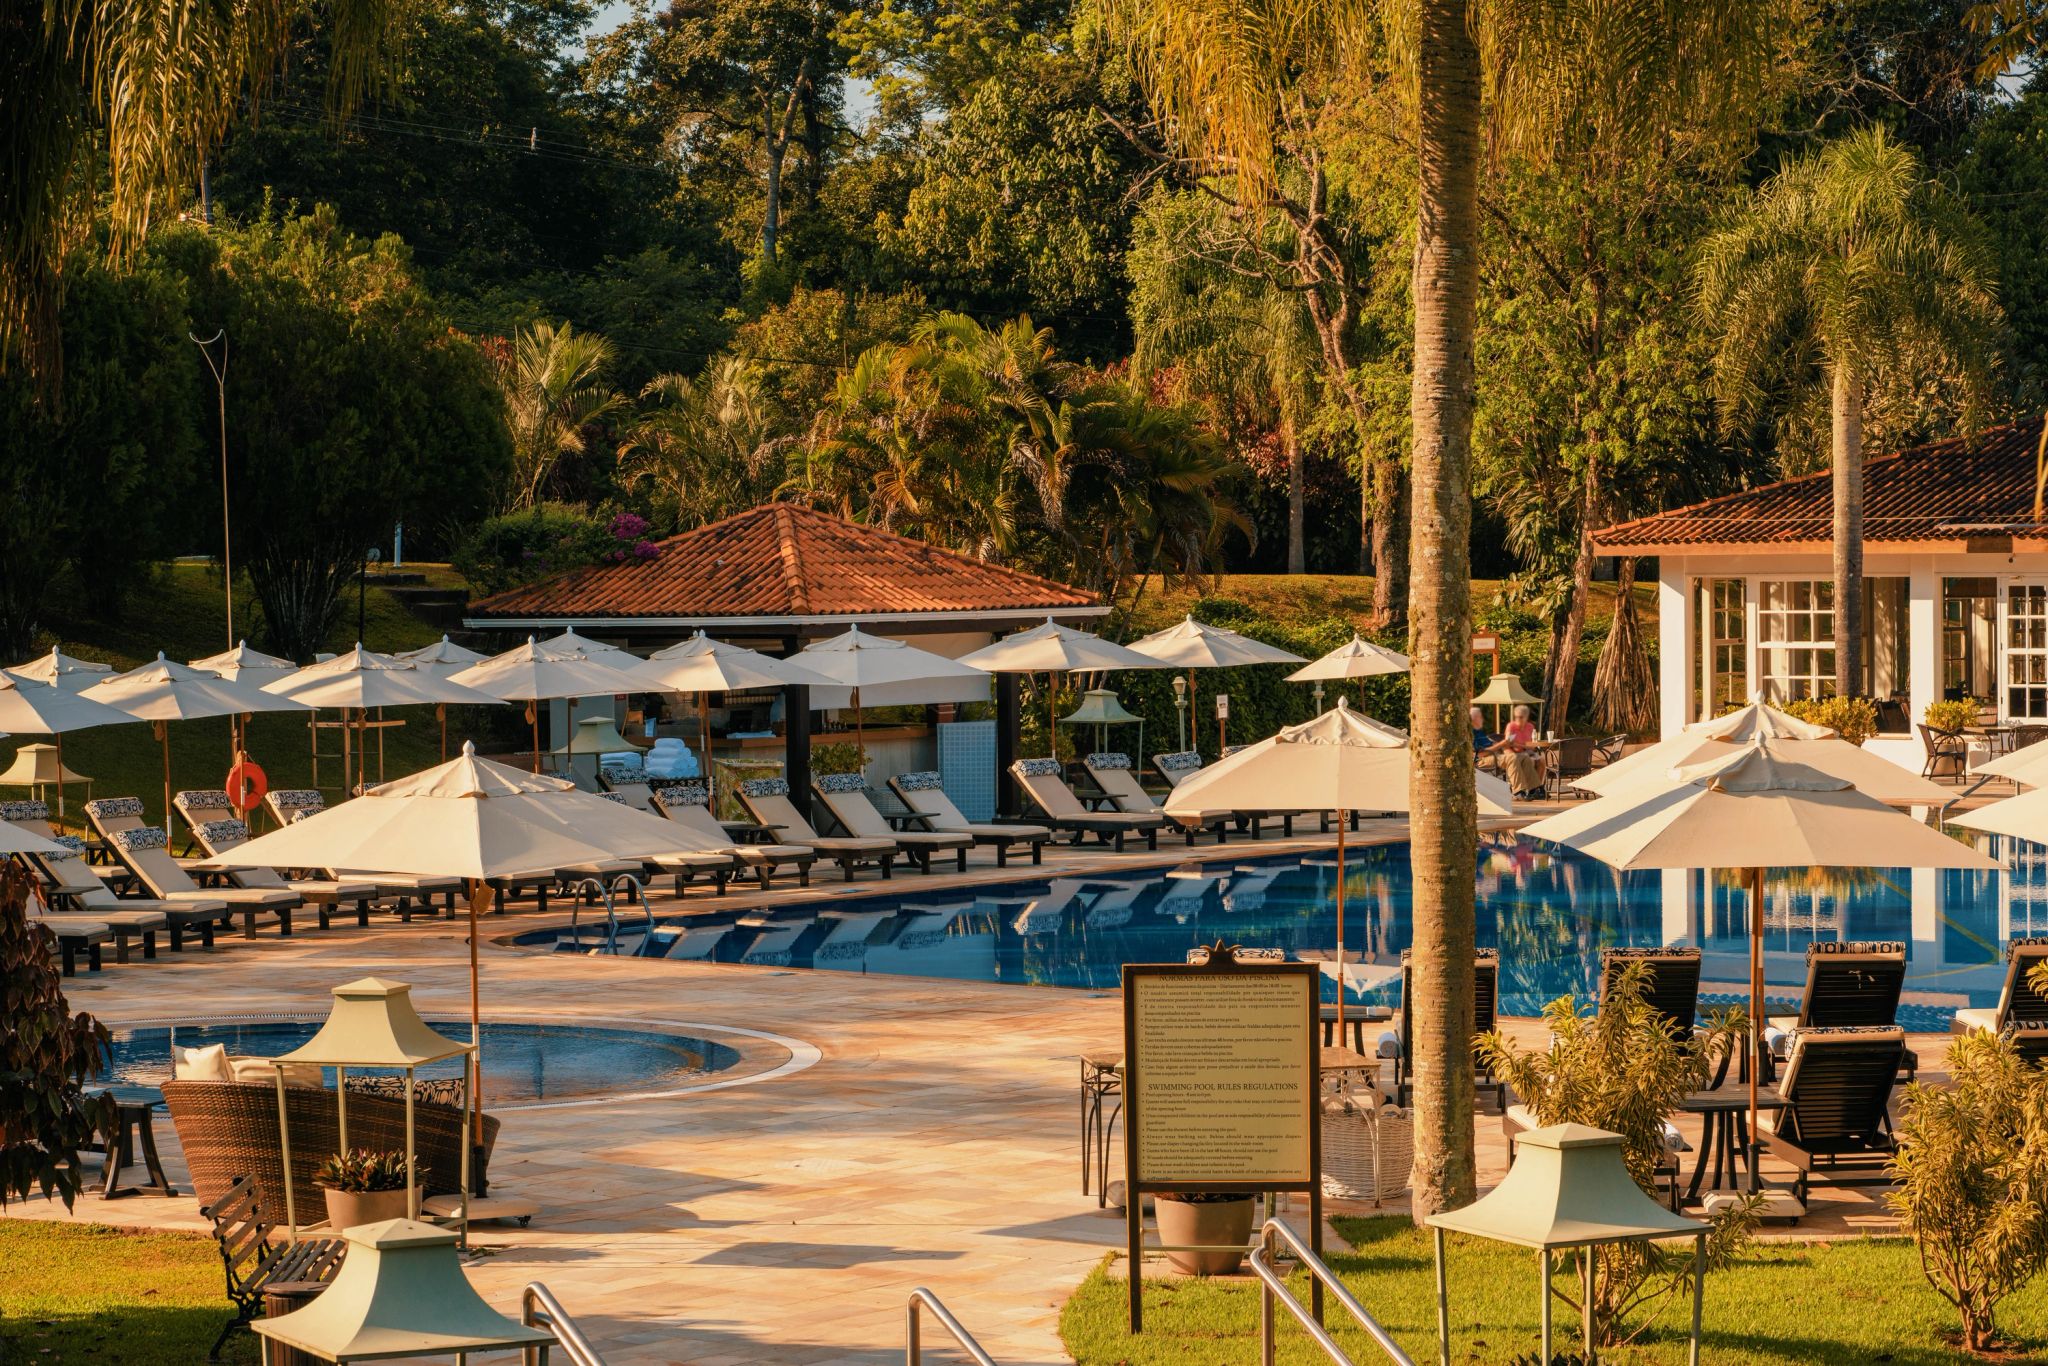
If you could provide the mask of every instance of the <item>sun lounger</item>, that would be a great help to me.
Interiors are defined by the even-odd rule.
[[[817,855],[837,861],[847,882],[853,879],[855,867],[870,864],[878,867],[884,879],[891,878],[894,860],[900,850],[894,838],[827,838],[819,835],[790,799],[787,781],[766,778],[743,781],[738,788],[739,799],[758,823],[777,828],[787,842],[808,847]]]
[[[358,926],[368,926],[372,903],[378,899],[379,887],[373,881],[314,879],[286,879],[274,868],[251,866],[224,866],[227,877],[235,887],[290,890],[315,907],[320,928],[327,929],[335,907],[353,905]],[[246,822],[235,816],[224,792],[198,790],[175,793],[173,802],[198,846],[213,861],[224,864],[223,857],[251,837]],[[410,920],[411,898],[402,896],[399,909],[402,921]]]
[[[1689,1038],[1696,1026],[1702,951],[1696,948],[1659,947],[1655,948],[1611,948],[1602,951],[1600,998],[1604,1000],[1617,982],[1624,964],[1644,961],[1651,968],[1643,999],[1667,1018],[1675,1035]]]
[[[1797,1169],[1793,1193],[1803,1204],[1810,1184],[1842,1186],[1890,1185],[1887,1169],[1897,1149],[1888,1121],[1888,1101],[1905,1052],[1905,1032],[1896,1026],[1801,1030],[1795,1036],[1779,1090],[1787,1108],[1758,1115],[1759,1136],[1766,1150]]]
[[[1033,865],[1041,863],[1043,846],[1052,836],[1052,831],[1045,826],[1017,823],[978,823],[968,821],[944,790],[940,774],[934,770],[896,775],[887,780],[890,788],[911,812],[931,830],[970,835],[976,844],[994,847],[998,867],[1005,866],[1011,849],[1020,844],[1028,846]]]
[[[900,851],[929,876],[935,856],[951,851],[955,856],[957,871],[966,872],[968,851],[976,841],[967,833],[923,830],[895,831],[866,794],[865,779],[859,774],[820,775],[813,783],[813,790],[847,834],[859,838],[894,840]]]
[[[1793,1032],[1806,1029],[1893,1025],[1906,973],[1906,947],[1901,941],[1819,941],[1806,946],[1807,975],[1797,1016],[1769,1017],[1766,1039],[1773,1047],[1765,1061],[1764,1082],[1773,1081],[1776,1063],[1788,1057]],[[1909,1049],[1903,1055],[1901,1081],[1911,1081],[1917,1073],[1917,1056]]]
[[[202,889],[169,853],[167,835],[158,827],[142,824],[142,807],[138,798],[111,798],[88,801],[85,805],[86,816],[112,849],[116,857],[159,902],[225,902],[229,914],[240,913],[246,938],[255,938],[259,915],[275,916],[282,936],[292,934],[292,914],[302,901],[293,891],[234,887]]]
[[[102,971],[102,946],[113,939],[112,927],[104,922],[91,920],[81,915],[30,914],[29,923],[47,929],[58,942],[61,977],[68,978],[75,976],[79,954],[85,954],[90,972]],[[150,940],[151,948],[145,955],[153,958],[153,935]],[[126,961],[124,944],[121,961]]]
[[[1070,834],[1077,845],[1085,834],[1096,834],[1121,852],[1127,835],[1143,835],[1149,849],[1156,849],[1158,832],[1166,825],[1165,816],[1154,814],[1088,810],[1064,781],[1062,764],[1051,757],[1015,761],[1010,770],[1014,780],[1058,831]]]
[[[84,860],[82,839],[57,833],[49,823],[46,803],[39,801],[0,802],[0,818],[64,847],[65,854],[29,854],[26,859],[42,880],[53,919],[70,915],[108,926],[117,946],[117,961],[126,962],[129,936],[142,937],[145,958],[154,957],[152,938],[155,930],[167,928],[172,951],[182,951],[187,929],[197,929],[204,947],[212,948],[214,927],[228,910],[224,902],[175,903],[117,897],[97,870]]]
[[[1496,1027],[1499,966],[1498,949],[1478,948],[1475,952],[1473,994],[1476,1081],[1479,1090],[1492,1090],[1497,1108],[1505,1114],[1508,1108],[1506,1083],[1491,1074],[1476,1048],[1476,1037],[1493,1032]],[[1401,1001],[1398,1037],[1393,1041],[1397,1060],[1397,1103],[1406,1107],[1413,1091],[1413,1051],[1408,1042],[1412,1037],[1412,976],[1410,951],[1403,949],[1401,957]],[[1383,1051],[1387,1040],[1381,1040]]]
[[[722,851],[675,851],[646,857],[640,868],[640,872],[674,877],[676,895],[683,895],[685,887],[701,875],[711,876],[718,895],[725,895],[730,877],[737,869],[737,861],[733,855]],[[623,806],[633,807],[628,797],[615,790],[607,790],[596,794]],[[608,886],[615,886],[615,875],[592,873]],[[642,809],[651,814],[659,814],[650,806]]]
[[[318,870],[328,878],[376,882],[382,894],[414,897],[422,908],[431,908],[435,898],[440,897],[444,914],[453,915],[457,896],[462,892],[462,879],[454,877],[326,867]],[[279,789],[266,794],[265,807],[280,827],[324,809],[324,795],[316,789]]]
[[[708,788],[702,779],[691,779],[666,784],[652,795],[653,810],[693,832],[711,840],[730,841],[731,836],[710,814]],[[785,866],[795,866],[800,886],[807,887],[816,852],[804,845],[777,843],[762,844],[728,843],[718,851],[732,855],[740,865],[752,869],[762,890],[768,890],[772,875]]]
[[[653,803],[654,789],[645,779],[644,770],[612,764],[604,764],[599,767],[598,779],[605,792],[614,796],[631,808],[653,814],[661,814]]]
[[[1158,814],[1180,828],[1189,844],[1193,843],[1198,832],[1208,829],[1219,843],[1227,842],[1229,828],[1237,818],[1237,812],[1219,809],[1203,810],[1188,816],[1168,816],[1157,801],[1137,781],[1130,756],[1119,752],[1097,752],[1086,755],[1083,764],[1089,775],[1118,811],[1137,814]]]
[[[1201,770],[1204,765],[1199,751],[1187,750],[1150,756],[1154,768],[1174,789]],[[1262,821],[1273,819],[1281,820],[1284,836],[1292,836],[1295,817],[1309,813],[1297,810],[1284,811],[1240,810],[1235,813],[1241,828],[1248,826],[1255,838],[1260,837]]]
[[[2027,979],[2035,965],[2048,961],[2048,937],[2015,937],[2007,945],[2007,969],[1998,1005],[1993,1008],[1969,1008],[1956,1011],[1951,1024],[1952,1033],[1966,1033],[1976,1029],[1997,1033],[2022,1025],[2048,1025],[2048,996],[2034,989]]]

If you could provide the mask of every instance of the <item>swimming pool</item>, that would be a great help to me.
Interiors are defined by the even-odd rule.
[[[742,1059],[736,1048],[704,1039],[644,1030],[583,1026],[485,1022],[481,1042],[488,1093],[495,1103],[553,1100],[592,1095],[669,1090],[694,1084],[709,1074],[730,1069]],[[271,1057],[296,1048],[312,1037],[320,1021],[255,1020],[138,1027],[115,1031],[111,1081],[154,1086],[169,1075],[173,1028],[178,1046],[195,1047],[223,1044],[230,1055]],[[462,1074],[459,1057],[418,1069],[421,1077],[455,1077]],[[468,1023],[441,1022],[436,1026],[454,1038],[468,1039]]]
[[[625,936],[622,950],[646,956],[1115,990],[1123,963],[1180,961],[1190,947],[1216,941],[1282,947],[1292,954],[1328,952],[1334,935],[1335,857],[1298,854],[920,892],[914,878],[899,878],[888,893],[753,916],[669,919],[648,939]],[[1501,950],[1501,1009],[1526,1016],[1567,992],[1590,1001],[1597,987],[1602,948],[1689,944],[1704,949],[1702,1001],[1735,1000],[1747,991],[1747,918],[1743,892],[1719,873],[1623,873],[1551,846],[1509,837],[1483,841],[1477,873],[1479,943]],[[1977,845],[2006,868],[2000,874],[1906,869],[1772,876],[1765,919],[1766,977],[1774,999],[1797,1002],[1807,945],[1818,940],[1900,940],[1908,947],[1908,980],[1899,1019],[1912,1028],[1942,1029],[1955,1008],[1996,1004],[2008,937],[2048,933],[2048,847],[1985,836]],[[1399,1002],[1399,954],[1411,942],[1409,847],[1397,843],[1354,850],[1347,860],[1347,947],[1364,958],[1367,984],[1347,999],[1390,1005]],[[560,931],[521,935],[520,942],[572,948]]]

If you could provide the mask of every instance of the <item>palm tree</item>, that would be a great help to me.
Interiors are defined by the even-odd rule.
[[[321,20],[334,53],[328,106],[338,119],[348,113],[388,57],[406,6],[398,0],[274,0],[270,3],[139,5],[107,0],[48,0],[8,5],[0,15],[0,227],[0,365],[17,350],[48,393],[60,379],[57,312],[64,258],[89,237],[96,210],[104,207],[114,259],[128,259],[155,223],[171,218],[199,178],[204,159],[230,126],[245,98],[262,94],[306,19]]]
[[[1540,162],[1560,140],[1596,140],[1623,156],[1635,139],[1667,136],[1675,127],[1721,129],[1748,120],[1773,72],[1777,45],[1794,29],[1783,0],[1649,0],[1602,6],[1557,0],[1109,0],[1109,19],[1131,45],[1154,108],[1188,154],[1221,168],[1250,200],[1278,194],[1272,125],[1282,95],[1304,77],[1365,87],[1376,59],[1373,19],[1385,19],[1388,53],[1413,93],[1419,193],[1413,272],[1412,470],[1409,611],[1411,635],[1411,838],[1414,891],[1415,1218],[1474,1198],[1471,965],[1476,941],[1473,870],[1477,843],[1472,749],[1465,715],[1471,691],[1469,559],[1474,327],[1480,255],[1478,190],[1485,140]]]
[[[628,486],[651,486],[673,510],[683,530],[735,513],[772,497],[782,478],[783,454],[797,439],[787,414],[770,391],[757,364],[740,357],[723,356],[693,379],[669,373],[655,377],[641,390],[640,408],[618,450],[622,478]]]
[[[1990,390],[2002,320],[1996,300],[1993,255],[1984,234],[1959,200],[1928,178],[1914,152],[1878,126],[1853,133],[1784,165],[1750,198],[1741,216],[1703,243],[1696,269],[1699,316],[1719,332],[1714,385],[1730,417],[1753,415],[1764,395],[1758,378],[1806,350],[1817,358],[1816,377],[1826,382],[1832,434],[1835,686],[1842,695],[1862,694],[1863,424],[1870,393],[1895,368],[1916,374],[1944,370],[1970,424]]]
[[[535,323],[518,335],[498,364],[498,377],[515,450],[511,505],[523,509],[538,501],[562,457],[586,452],[589,427],[626,405],[623,397],[603,384],[614,354],[608,341],[594,333],[577,333],[571,324]]]

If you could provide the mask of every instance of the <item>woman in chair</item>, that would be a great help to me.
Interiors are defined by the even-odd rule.
[[[1529,799],[1543,796],[1548,773],[1548,760],[1545,751],[1540,748],[1531,707],[1517,704],[1500,746],[1505,775],[1516,798]]]

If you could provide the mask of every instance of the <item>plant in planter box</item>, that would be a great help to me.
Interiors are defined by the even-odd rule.
[[[330,1156],[317,1171],[314,1181],[324,1189],[329,1226],[337,1230],[407,1216],[410,1206],[405,1153],[397,1151],[357,1150],[344,1151]]]
[[[1219,1250],[1195,1252],[1168,1252],[1168,1260],[1180,1270],[1199,1275],[1228,1275],[1239,1271],[1248,1245],[1255,1211],[1254,1198],[1251,1194],[1218,1192],[1154,1192],[1154,1210],[1161,1242],[1169,1246],[1216,1245]]]
[[[1923,713],[1923,721],[1931,730],[1946,734],[1957,734],[1976,724],[1981,705],[1976,699],[1947,700],[1929,702]]]

